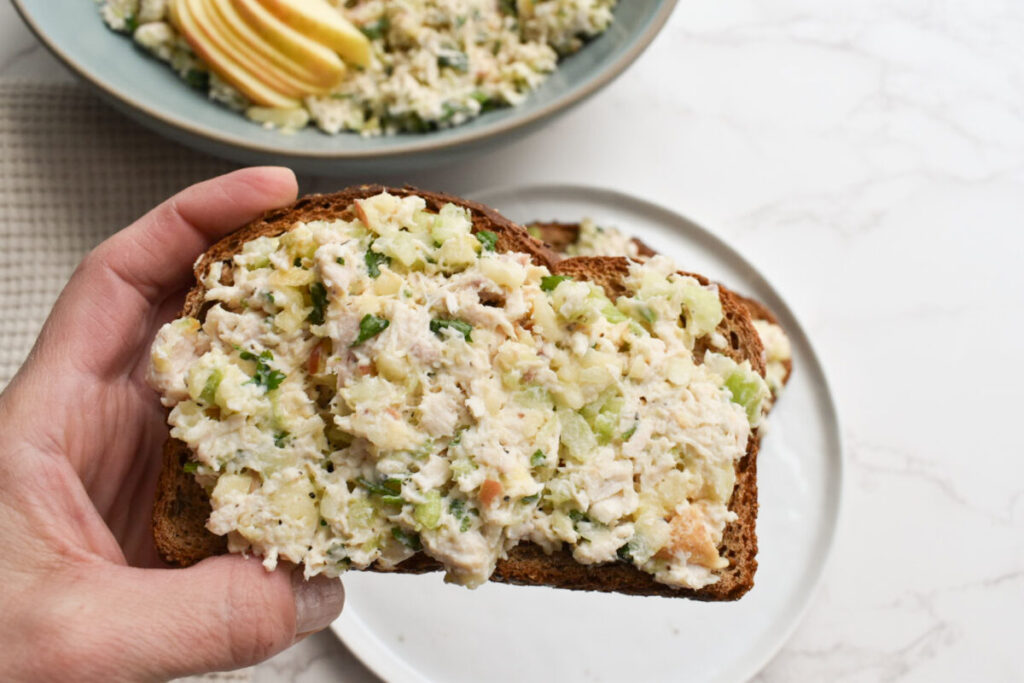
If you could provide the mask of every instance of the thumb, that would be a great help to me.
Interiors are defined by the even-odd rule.
[[[161,679],[197,673],[228,670],[255,664],[281,651],[309,633],[325,628],[339,615],[345,598],[341,580],[318,577],[305,581],[301,570],[288,565],[268,574],[258,560],[236,556],[221,556],[208,559],[191,568],[174,570],[108,567],[97,586],[90,586],[88,602],[95,607],[92,621],[81,610],[71,619],[95,631],[87,657],[102,668],[96,674],[113,674],[110,679]]]

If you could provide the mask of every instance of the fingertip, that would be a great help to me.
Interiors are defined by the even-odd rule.
[[[298,182],[297,177],[293,170],[287,167],[279,166],[258,166],[241,169],[235,173],[241,175],[245,181],[266,192],[275,198],[279,197],[284,201],[292,201],[298,196]]]
[[[344,588],[339,578],[331,579],[322,575],[305,579],[301,566],[291,572],[291,583],[295,604],[296,636],[300,638],[325,628],[338,618],[344,606],[345,596]]]

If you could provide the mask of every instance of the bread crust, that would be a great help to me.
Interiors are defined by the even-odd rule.
[[[729,507],[739,518],[726,526],[720,552],[731,564],[719,573],[719,581],[699,590],[672,588],[654,581],[652,576],[628,564],[583,565],[575,561],[567,550],[548,554],[532,543],[521,543],[500,560],[490,580],[506,583],[655,596],[682,597],[706,601],[736,600],[752,588],[756,569],[757,461],[758,439],[756,429],[749,440],[746,454],[737,464],[736,485]],[[497,234],[498,251],[526,253],[536,263],[557,272],[596,282],[611,294],[622,291],[622,278],[629,268],[627,259],[610,257],[563,259],[549,246],[531,237],[527,230],[485,206],[453,196],[420,190],[412,187],[392,188],[379,185],[358,185],[332,194],[307,196],[288,207],[272,211],[214,244],[195,264],[196,285],[187,294],[181,316],[203,317],[205,289],[200,283],[215,262],[230,264],[231,256],[240,252],[244,243],[261,236],[275,236],[286,232],[294,223],[352,217],[352,202],[386,191],[397,196],[421,196],[435,212],[448,202],[470,209],[474,232],[487,229]],[[226,539],[211,533],[205,526],[212,509],[207,494],[183,467],[189,457],[189,448],[181,442],[168,437],[153,510],[153,534],[159,554],[168,565],[188,566],[210,556],[227,552]],[[725,316],[718,330],[730,342],[722,352],[738,361],[748,360],[759,373],[764,374],[763,347],[741,298],[719,286]],[[416,574],[441,570],[443,565],[421,553],[388,570],[374,565],[369,570]],[[705,347],[700,347],[697,356],[702,357]],[[693,275],[707,285],[708,279]]]

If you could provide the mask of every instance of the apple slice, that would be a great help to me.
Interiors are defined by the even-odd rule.
[[[251,76],[256,78],[275,91],[288,97],[299,98],[308,93],[310,86],[303,84],[274,66],[273,63],[253,53],[238,39],[216,11],[211,0],[184,0],[189,12],[194,18],[196,24],[213,47],[228,56]]]
[[[280,20],[255,0],[232,0],[233,5],[245,22],[275,48],[290,58],[306,66],[316,79],[317,83],[326,87],[336,86],[344,76],[345,70],[344,63],[338,55],[329,48],[302,34]]]
[[[362,67],[369,66],[372,45],[365,35],[351,23],[336,9],[324,0],[259,0],[260,4],[285,23],[303,34],[310,36],[326,45],[339,54],[346,62]]]
[[[228,0],[190,0],[193,13],[199,22],[207,22],[212,34],[220,39],[219,47],[230,54],[252,74],[280,93],[293,97],[301,97],[311,94],[325,94],[327,89],[314,82],[311,74],[286,56],[275,50],[239,18]],[[296,70],[301,75],[295,75]]]
[[[263,106],[281,108],[295,108],[301,106],[298,100],[279,93],[248,72],[227,53],[217,47],[191,12],[188,0],[171,0],[169,7],[171,21],[184,37],[199,58],[216,74],[241,92],[254,103]]]
[[[323,79],[318,79],[315,73],[309,70],[305,65],[290,58],[275,48],[241,18],[230,0],[210,0],[213,9],[232,34],[228,38],[236,38],[244,46],[238,49],[248,52],[253,52],[274,63],[286,74],[302,84],[307,94],[322,94],[327,92],[334,83],[327,85]]]

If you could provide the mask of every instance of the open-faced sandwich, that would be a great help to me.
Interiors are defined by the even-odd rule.
[[[679,271],[667,258],[563,257],[487,206],[411,188],[360,186],[330,195],[311,196],[266,216],[214,245],[196,264],[196,279],[180,318],[164,326],[153,345],[151,381],[169,410],[170,434],[154,512],[156,545],[167,562],[184,565],[227,550],[259,555],[269,569],[282,559],[304,565],[307,576],[363,569],[417,573],[444,570],[447,580],[473,587],[488,581],[712,600],[736,600],[754,585],[758,430],[770,400],[762,342],[744,299],[700,276]]]

